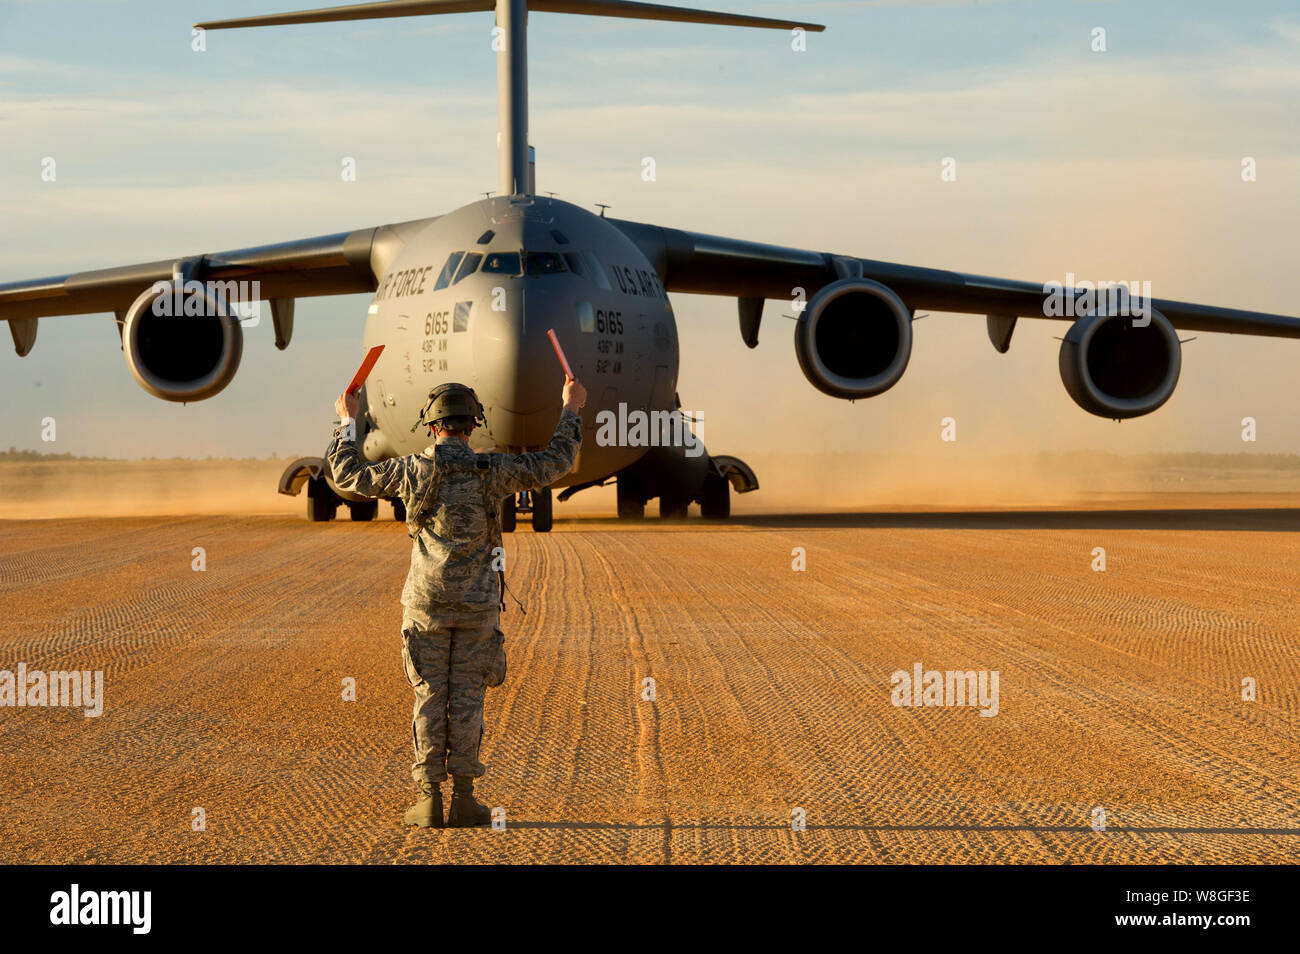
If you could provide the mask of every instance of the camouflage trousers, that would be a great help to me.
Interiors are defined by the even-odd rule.
[[[403,665],[415,695],[412,724],[415,760],[411,768],[414,781],[444,782],[448,775],[482,777],[485,767],[478,757],[484,729],[483,706],[486,687],[502,683],[505,673],[504,637],[494,612],[486,620],[413,619],[409,611],[403,620]]]

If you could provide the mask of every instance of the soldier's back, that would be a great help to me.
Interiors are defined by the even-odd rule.
[[[498,608],[500,584],[493,566],[494,551],[501,545],[496,510],[498,503],[491,494],[492,455],[476,455],[463,441],[450,440],[439,444],[421,454],[420,476],[408,512],[408,529],[413,541],[411,568],[403,594],[403,605],[425,611],[486,612]]]

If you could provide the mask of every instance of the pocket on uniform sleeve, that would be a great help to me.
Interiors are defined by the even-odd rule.
[[[486,687],[498,687],[504,682],[507,671],[507,660],[504,642],[504,632],[498,627],[494,627],[489,649],[488,663],[485,669],[484,680]]]

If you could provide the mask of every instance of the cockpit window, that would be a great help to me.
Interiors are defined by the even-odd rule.
[[[451,254],[447,260],[434,287],[435,291],[443,289],[447,287],[452,283],[452,279],[465,254],[462,250]]]
[[[580,276],[585,275],[585,269],[580,252],[571,251],[563,253],[564,257],[570,271]]]
[[[542,276],[565,271],[564,261],[558,253],[552,252],[525,252],[525,258],[526,274],[530,276]]]
[[[592,251],[582,251],[583,258],[588,267],[588,271],[592,279],[598,286],[604,290],[611,290],[611,286],[604,270],[599,260]]]
[[[476,271],[483,258],[482,254],[474,253],[467,253],[464,257],[453,281],[452,284],[458,283],[466,277]]]
[[[482,272],[517,276],[521,273],[520,253],[516,252],[500,252],[488,254],[482,266]]]

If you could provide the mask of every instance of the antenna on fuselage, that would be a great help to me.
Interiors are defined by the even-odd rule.
[[[601,218],[605,218],[605,211],[612,206],[600,203],[595,203],[596,206],[601,209],[600,216]]]
[[[733,14],[627,0],[382,0],[372,3],[221,20],[195,24],[198,29],[222,29],[344,21],[496,10],[496,23],[492,45],[498,56],[498,127],[499,195],[535,195],[535,175],[528,143],[527,73],[527,12],[547,12],[731,26],[802,30],[821,33],[826,27],[817,24]]]

